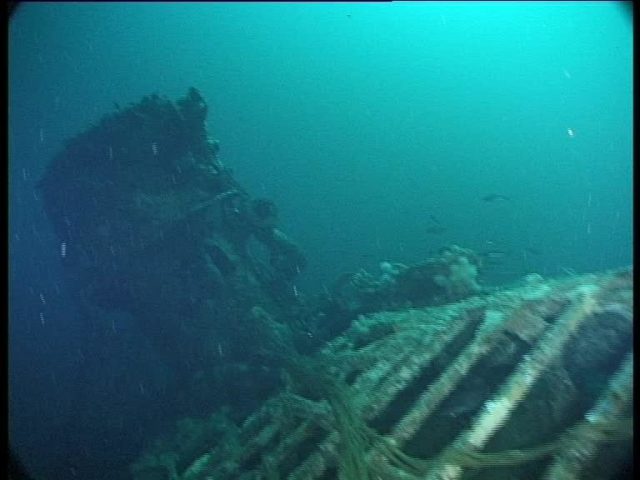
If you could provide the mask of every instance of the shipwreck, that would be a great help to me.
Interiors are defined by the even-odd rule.
[[[69,141],[50,165],[40,183],[45,208],[60,242],[67,282],[88,322],[108,322],[110,315],[126,313],[135,320],[167,362],[199,388],[182,393],[187,397],[201,395],[208,413],[177,420],[175,430],[152,442],[130,469],[134,480],[318,479],[371,480],[409,479],[578,480],[629,478],[633,462],[633,284],[631,268],[551,279],[533,273],[510,287],[487,289],[477,279],[483,260],[471,250],[452,245],[416,266],[382,262],[378,274],[361,270],[342,275],[328,292],[307,298],[297,294],[293,281],[307,263],[301,250],[278,226],[278,211],[272,200],[250,196],[219,159],[219,146],[206,130],[207,105],[197,89],[176,102],[153,95],[103,118],[100,123]],[[236,406],[234,398],[250,391],[257,402]],[[241,378],[243,387],[230,393],[225,387]]]

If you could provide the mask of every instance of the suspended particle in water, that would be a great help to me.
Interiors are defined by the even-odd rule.
[[[563,69],[563,73],[565,77],[565,78],[570,79],[571,79],[571,75],[569,71],[567,69]]]
[[[60,246],[60,254],[62,258],[65,258],[66,256],[67,250],[67,246],[66,242],[62,242]]]
[[[568,136],[572,138],[575,136],[575,133],[573,129],[572,128],[568,128],[567,131]]]
[[[39,133],[40,144],[44,142],[44,133],[43,128],[40,128]]]

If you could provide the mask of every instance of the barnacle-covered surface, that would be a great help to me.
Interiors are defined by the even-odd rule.
[[[39,185],[47,215],[60,242],[67,282],[81,311],[94,322],[107,321],[110,312],[124,312],[132,316],[166,359],[186,365],[210,365],[221,357],[246,358],[246,349],[236,348],[247,335],[251,307],[259,305],[275,314],[293,299],[292,279],[304,268],[305,260],[300,250],[277,226],[278,218],[276,205],[268,199],[252,198],[219,160],[219,143],[209,137],[205,121],[209,109],[198,91],[193,87],[177,102],[153,94],[102,118],[99,123],[68,141],[49,165]]]
[[[551,280],[530,274],[518,287],[470,297],[445,305],[377,312],[359,316],[346,331],[313,356],[300,356],[291,351],[284,365],[288,386],[261,406],[240,425],[221,429],[213,440],[203,435],[198,454],[181,453],[165,444],[150,450],[131,468],[136,480],[170,478],[183,480],[228,479],[469,479],[595,479],[620,478],[632,460],[632,271],[622,270]]]

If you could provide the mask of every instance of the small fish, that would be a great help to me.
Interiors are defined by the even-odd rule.
[[[433,235],[440,235],[446,232],[447,228],[441,225],[437,224],[433,225],[432,225],[425,228],[425,232],[428,234]]]
[[[502,250],[490,250],[482,252],[478,253],[482,257],[497,259],[499,258],[503,258],[507,256],[507,252]]]
[[[577,274],[575,270],[569,267],[560,266],[559,269],[559,270],[572,277],[576,276]]]
[[[441,225],[441,223],[437,217],[434,216],[436,215],[430,214],[429,214],[428,218],[434,223],[440,225]]]
[[[510,197],[504,195],[492,193],[485,196],[481,198],[482,201],[487,202],[492,202],[498,200],[503,200],[507,201],[510,200]]]
[[[488,250],[490,251],[480,252],[478,255],[483,259],[483,263],[487,265],[502,265],[505,259],[508,255],[508,253],[504,251],[500,250]]]

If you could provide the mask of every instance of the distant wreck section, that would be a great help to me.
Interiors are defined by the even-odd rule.
[[[58,237],[68,283],[84,312],[93,318],[120,311],[132,315],[155,345],[169,357],[190,365],[205,365],[217,357],[243,357],[245,349],[238,348],[241,340],[252,332],[250,309],[257,304],[276,316],[294,297],[292,280],[305,266],[305,259],[298,247],[278,227],[278,213],[273,201],[250,197],[218,159],[218,142],[209,138],[205,125],[207,105],[197,90],[191,87],[186,96],[175,103],[155,95],[105,117],[99,124],[69,141],[49,166],[40,184],[45,209]]]

